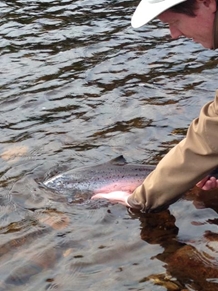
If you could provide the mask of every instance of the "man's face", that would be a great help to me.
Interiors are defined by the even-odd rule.
[[[206,48],[213,48],[213,43],[214,39],[213,30],[214,21],[216,9],[216,2],[212,0],[207,2],[207,0],[205,2],[201,1],[198,2],[197,10],[195,12],[196,16],[192,17],[184,14],[172,12],[173,11],[168,10],[164,12],[157,17],[160,21],[169,25],[170,33],[172,38],[174,39],[178,38],[182,36],[193,39],[194,42],[202,44]]]

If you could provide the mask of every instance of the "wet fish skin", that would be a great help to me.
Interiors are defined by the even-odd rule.
[[[150,172],[154,170],[155,166],[148,165],[128,164],[122,155],[103,164],[78,168],[71,170],[53,177],[45,181],[44,180],[44,185],[48,188],[57,192],[68,195],[72,197],[77,194],[82,195],[88,195],[89,199],[93,194],[102,193],[108,193],[114,191],[126,191],[132,193],[138,185],[139,186],[143,182],[146,177]]]

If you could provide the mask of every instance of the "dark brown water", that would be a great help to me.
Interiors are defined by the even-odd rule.
[[[203,49],[198,45],[183,39],[175,41],[170,40],[167,28],[156,21],[136,31],[131,28],[130,19],[137,3],[131,0],[121,1],[22,1],[0,1],[0,89],[0,145],[1,149],[0,172],[0,290],[32,291],[39,290],[87,290],[91,291],[162,290],[183,290],[197,291],[218,290],[218,233],[217,229],[218,193],[214,191],[206,194],[194,189],[163,213],[146,215],[130,213],[122,205],[113,205],[100,201],[88,201],[82,204],[71,204],[68,200],[41,187],[40,182],[54,174],[80,166],[97,164],[123,154],[129,162],[156,164],[170,148],[182,139],[191,120],[197,116],[202,105],[213,98],[218,81],[217,53]]]

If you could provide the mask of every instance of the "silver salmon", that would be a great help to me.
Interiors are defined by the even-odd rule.
[[[93,195],[99,193],[108,193],[114,191],[126,191],[130,193],[134,191],[136,187],[140,185],[144,180],[149,173],[154,170],[155,167],[150,165],[128,164],[122,155],[103,164],[78,168],[71,170],[53,177],[45,181],[44,184],[46,187],[55,191],[64,194],[69,195],[73,198],[74,194],[80,195],[87,194],[89,199]]]

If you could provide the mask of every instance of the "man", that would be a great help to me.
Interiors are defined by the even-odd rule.
[[[99,194],[92,197],[93,199],[102,198],[108,199],[112,202],[117,202],[123,204],[132,208],[136,208],[146,212],[157,210],[167,206],[181,197],[183,193],[195,185],[200,180],[201,180],[197,185],[203,189],[208,190],[212,188],[218,188],[218,180],[214,177],[208,178],[207,174],[216,167],[218,163],[218,89],[214,100],[203,107],[198,118],[193,121],[188,130],[186,137],[167,154],[159,163],[156,168],[132,194],[125,192],[112,192],[108,194]],[[214,49],[218,47],[218,6],[215,0],[142,0],[138,6],[132,18],[132,26],[135,28],[140,27],[156,17],[164,23],[168,24],[172,38],[177,38],[181,36],[187,37],[192,39],[196,42],[201,43],[205,48]],[[206,176],[203,180],[200,179]]]

